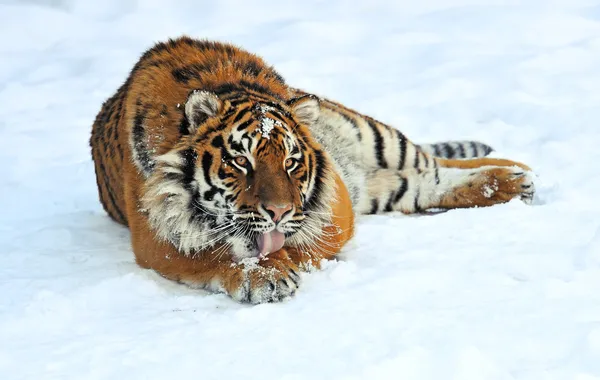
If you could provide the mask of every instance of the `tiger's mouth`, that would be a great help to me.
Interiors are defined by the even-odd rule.
[[[256,239],[256,242],[259,256],[264,256],[272,252],[274,252],[280,249],[284,246],[285,240],[285,234],[281,232],[274,228],[272,231],[259,234]]]
[[[246,258],[262,258],[281,249],[287,244],[291,244],[295,241],[294,236],[301,230],[302,220],[291,220],[280,223],[275,223],[262,217],[256,212],[247,212],[249,213],[228,214],[228,219],[215,222],[215,229],[220,229],[219,225],[230,225],[219,233],[221,237],[223,244],[229,247],[231,254],[237,261]]]
[[[250,232],[246,236],[250,251],[253,255],[263,257],[269,254],[277,251],[283,248],[285,244],[290,242],[290,238],[297,233],[302,220],[292,220],[276,223],[266,219],[254,216],[251,218],[245,218],[244,224],[249,227]]]

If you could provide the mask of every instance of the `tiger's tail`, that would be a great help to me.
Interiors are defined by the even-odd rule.
[[[437,157],[449,159],[468,159],[482,157],[486,156],[492,152],[493,148],[486,144],[475,141],[450,141],[448,142],[444,142],[429,144],[420,144],[418,146],[423,152]]]

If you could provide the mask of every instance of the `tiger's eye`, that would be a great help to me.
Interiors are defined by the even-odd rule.
[[[242,156],[237,156],[239,157],[235,157],[235,162],[240,166],[245,167],[247,165],[248,161],[246,157]]]
[[[293,166],[294,162],[294,159],[290,158],[287,158],[285,161],[285,167],[289,169],[289,168]]]

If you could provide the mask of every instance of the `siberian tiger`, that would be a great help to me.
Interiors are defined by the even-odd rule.
[[[237,301],[255,303],[279,301],[294,294],[300,283],[300,272],[319,267],[322,259],[332,259],[354,234],[354,215],[395,211],[414,214],[423,210],[489,206],[519,197],[529,202],[535,192],[528,166],[513,161],[480,157],[488,154],[492,148],[474,141],[427,145],[414,145],[400,131],[331,101],[294,89],[270,66],[255,55],[228,44],[183,37],[158,44],[143,54],[122,86],[104,104],[94,123],[90,140],[101,204],[114,220],[130,227],[133,251],[138,265],[152,269],[165,277],[191,286],[228,294]]]

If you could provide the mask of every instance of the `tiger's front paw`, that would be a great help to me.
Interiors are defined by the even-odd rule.
[[[276,252],[262,259],[254,258],[242,260],[238,265],[243,266],[241,270],[243,277],[236,290],[230,291],[231,297],[239,302],[245,302],[255,304],[271,302],[279,302],[294,295],[299,286],[300,282],[299,268],[285,255],[285,257],[278,256]]]

